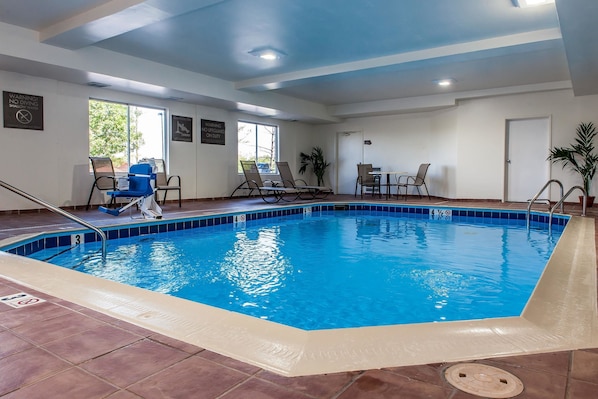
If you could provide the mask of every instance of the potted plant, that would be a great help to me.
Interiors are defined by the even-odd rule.
[[[583,187],[586,192],[587,198],[587,206],[592,206],[594,200],[594,196],[590,196],[591,183],[597,169],[598,159],[598,153],[595,152],[594,139],[598,133],[595,128],[592,122],[587,123],[580,123],[576,130],[576,137],[574,143],[567,147],[556,147],[550,150],[550,154],[548,158],[553,163],[561,162],[563,167],[569,166],[571,170],[580,174],[583,182]]]
[[[308,166],[311,165],[313,172],[317,178],[317,186],[324,186],[324,175],[326,170],[330,163],[326,162],[324,157],[323,150],[319,147],[314,147],[311,153],[307,154],[302,152],[300,153],[301,161],[301,166],[299,170],[300,175],[306,172]]]

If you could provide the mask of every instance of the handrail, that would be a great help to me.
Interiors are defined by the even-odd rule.
[[[583,195],[582,208],[582,212],[581,216],[586,216],[587,197],[587,193],[583,187],[579,186],[574,186],[552,207],[550,211],[549,218],[549,231],[551,231],[552,219],[553,213],[557,206],[561,205],[564,201],[574,190],[578,189],[582,191]]]
[[[31,195],[11,185],[0,180],[0,185],[10,191],[28,199],[43,206],[49,210],[53,212],[61,215],[96,232],[101,238],[102,259],[105,260],[106,258],[106,244],[107,238],[105,234],[102,230],[80,218],[65,211]]]
[[[549,185],[553,183],[557,183],[560,188],[560,195],[561,199],[560,203],[561,209],[561,213],[565,212],[564,211],[563,204],[562,199],[563,201],[563,196],[564,190],[563,185],[560,181],[555,179],[551,179],[545,184],[529,202],[528,204],[526,216],[526,222],[527,228],[529,231],[530,223],[530,218],[531,208],[533,204]]]

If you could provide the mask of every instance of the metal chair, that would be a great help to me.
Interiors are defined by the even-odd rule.
[[[377,191],[380,198],[381,196],[380,179],[380,175],[373,174],[374,170],[372,164],[357,164],[358,174],[356,181],[355,190],[355,197],[359,186],[361,189],[361,199],[363,196],[364,188],[370,188],[373,196]]]
[[[178,203],[181,208],[181,180],[180,176],[176,175],[167,175],[165,161],[162,159],[153,159],[154,163],[156,167],[155,174],[156,172],[156,202],[159,202],[158,191],[164,191],[164,197],[162,201],[162,205],[165,204],[168,191],[172,190],[174,191],[178,191]],[[171,183],[171,179],[174,182],[175,179],[177,184],[171,184]]]
[[[89,157],[92,166],[94,177],[94,182],[91,189],[86,207],[86,210],[89,210],[90,205],[94,190],[97,188],[100,192],[107,191],[116,191],[117,183],[111,158],[107,157]],[[113,196],[110,202],[110,206],[116,202]]]
[[[416,176],[399,176],[397,184],[397,198],[399,197],[401,188],[405,189],[404,199],[408,198],[407,197],[408,187],[414,187],[416,188],[420,198],[422,198],[420,187],[424,186],[428,198],[430,201],[430,197],[425,180],[425,179],[430,163],[424,163],[420,165]],[[404,182],[401,178],[405,178]]]

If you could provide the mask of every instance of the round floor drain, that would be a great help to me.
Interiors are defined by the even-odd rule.
[[[451,366],[445,370],[445,376],[448,382],[459,390],[475,395],[487,398],[511,398],[520,394],[523,390],[523,384],[520,379],[505,371],[495,367],[474,363],[462,363]]]

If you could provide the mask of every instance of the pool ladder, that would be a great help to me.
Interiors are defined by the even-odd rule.
[[[106,241],[107,239],[105,234],[102,230],[80,218],[42,200],[0,180],[0,186],[5,188],[10,191],[34,202],[44,207],[53,212],[61,215],[79,224],[96,232],[101,237],[101,243],[102,259],[106,260]]]
[[[527,228],[529,231],[531,208],[535,202],[546,202],[550,207],[550,201],[547,199],[538,199],[541,194],[553,183],[556,183],[560,189],[560,199],[550,208],[549,219],[549,231],[551,230],[552,222],[552,218],[555,210],[560,206],[560,213],[564,213],[564,200],[569,197],[574,190],[579,190],[583,193],[582,210],[581,216],[586,216],[587,200],[587,194],[584,188],[580,186],[574,186],[564,194],[563,184],[559,180],[551,179],[541,188],[533,198],[529,200],[526,215],[526,220]]]

